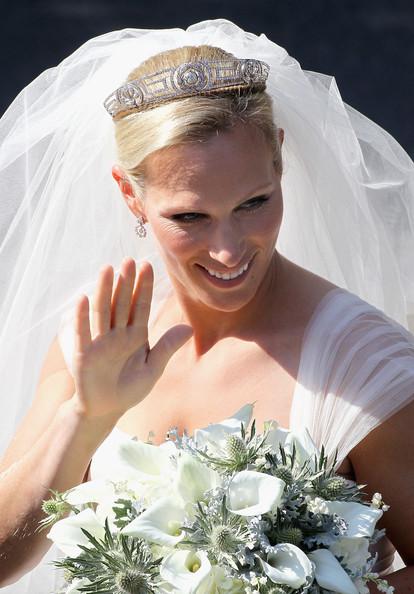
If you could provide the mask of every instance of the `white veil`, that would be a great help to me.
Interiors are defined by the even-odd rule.
[[[128,73],[149,56],[164,50],[185,45],[217,45],[241,58],[257,58],[271,65],[267,88],[273,99],[276,123],[286,131],[283,152],[284,217],[277,249],[293,261],[363,298],[407,328],[409,316],[414,314],[414,273],[409,264],[414,252],[414,168],[411,159],[389,134],[343,102],[333,77],[305,71],[285,50],[262,35],[256,36],[223,19],[205,21],[183,29],[155,30],[123,29],[91,39],[56,67],[45,71],[19,94],[0,121],[0,377],[1,387],[0,454],[5,449],[32,400],[44,356],[58,329],[62,314],[74,305],[79,293],[91,291],[101,266],[111,263],[117,270],[124,256],[153,261],[157,280],[155,302],[159,303],[169,284],[153,245],[150,232],[146,239],[136,239],[134,220],[111,177],[111,165],[117,161],[112,122],[102,104],[105,98],[125,80]],[[27,576],[15,591],[40,594]],[[54,587],[43,580],[45,594]],[[14,585],[4,590],[11,593]]]

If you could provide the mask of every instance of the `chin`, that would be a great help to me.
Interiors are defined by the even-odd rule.
[[[230,313],[240,311],[252,301],[257,293],[258,287],[248,287],[238,290],[232,290],[221,294],[213,290],[211,292],[204,289],[203,291],[197,291],[197,300],[206,307],[213,310]]]
[[[207,307],[212,310],[227,313],[233,313],[242,310],[246,306],[247,306],[251,299],[238,299],[216,300],[203,300],[199,300]]]

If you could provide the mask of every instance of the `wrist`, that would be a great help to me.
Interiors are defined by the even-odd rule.
[[[88,430],[102,432],[105,434],[109,433],[115,426],[122,414],[111,413],[106,415],[98,416],[93,416],[89,414],[82,405],[76,393],[69,399],[64,401],[60,406],[58,412],[59,416],[66,422],[75,424]]]

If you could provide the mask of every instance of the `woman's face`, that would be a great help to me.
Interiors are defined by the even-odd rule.
[[[149,157],[146,172],[146,190],[143,213],[153,231],[175,288],[184,298],[194,300],[216,310],[236,311],[251,301],[269,270],[283,214],[283,205],[279,174],[274,169],[271,149],[259,130],[247,125],[237,124],[232,130],[219,133],[204,142],[171,147]]]

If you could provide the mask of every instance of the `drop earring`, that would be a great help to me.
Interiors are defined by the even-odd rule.
[[[143,216],[138,216],[137,219],[137,224],[135,227],[135,231],[138,237],[140,238],[144,238],[147,236],[147,232],[145,226],[145,220]],[[126,184],[129,183],[127,178],[126,177],[122,177],[121,182],[121,190],[124,195],[126,192]]]
[[[147,231],[146,231],[144,218],[142,216],[138,216],[140,217],[137,217],[137,224],[135,228],[136,235],[140,238],[145,238],[147,235]]]

